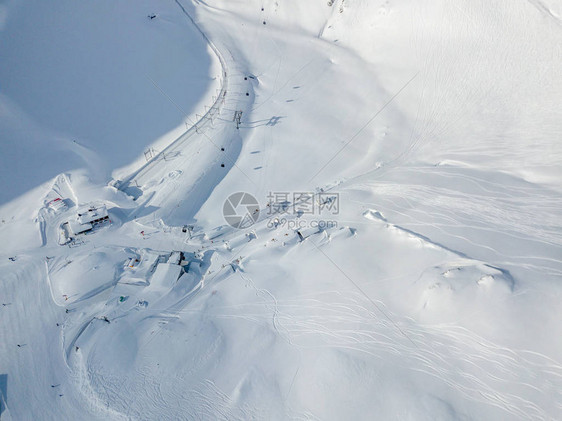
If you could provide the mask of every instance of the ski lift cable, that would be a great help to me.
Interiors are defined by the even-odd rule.
[[[375,112],[373,116],[362,126],[355,133],[326,163],[307,181],[310,182],[316,178],[341,152],[374,120],[397,96],[418,76],[419,72],[417,72],[379,109]]]
[[[144,74],[151,82],[162,95],[180,111],[188,121],[191,125],[194,125],[193,121],[189,118],[188,114],[167,94],[166,93],[148,74]]]
[[[314,241],[310,241],[318,251],[327,258],[338,271],[358,290],[360,294],[364,296],[386,319],[410,342],[418,349],[420,348],[407,333],[398,325],[396,321],[391,318],[389,314],[385,311],[370,297],[366,293],[346,272],[342,270],[340,266],[335,263],[333,259],[332,259],[322,250],[318,246]]]

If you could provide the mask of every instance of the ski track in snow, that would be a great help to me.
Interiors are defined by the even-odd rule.
[[[555,23],[562,26],[562,21],[561,17],[556,14],[543,2],[539,0],[528,0],[530,4],[531,4],[539,10],[542,14]]]
[[[312,337],[318,339],[315,346],[337,348],[383,360],[386,355],[401,356],[403,366],[442,381],[472,401],[495,406],[518,418],[533,419],[544,419],[549,417],[538,404],[520,396],[552,396],[553,392],[562,403],[562,366],[544,355],[524,350],[516,351],[500,347],[463,328],[454,325],[430,326],[418,325],[385,309],[394,320],[400,320],[400,326],[414,342],[414,346],[396,333],[395,326],[375,314],[363,297],[355,294],[327,293],[323,296],[279,301],[269,290],[256,287],[250,276],[242,271],[236,271],[242,280],[256,291],[256,295],[262,302],[256,310],[244,304],[232,308],[233,312],[219,312],[213,317],[245,320],[249,322],[268,325],[292,346],[298,349],[307,349]],[[247,419],[256,415],[255,409],[237,406],[210,381],[201,383],[199,387],[182,396],[161,384],[150,385],[151,373],[136,373],[144,378],[143,389],[133,391],[136,395],[141,393],[148,402],[147,408],[164,411],[169,402],[189,402],[196,414],[205,414],[223,419]],[[111,385],[128,384],[128,379],[109,378],[93,365],[87,369],[94,377],[93,389],[106,398],[99,399],[115,404],[123,390]],[[387,189],[402,197],[409,196],[412,200],[442,195],[430,194],[416,186],[394,185],[387,186],[376,184],[381,189]],[[183,300],[165,310],[170,316],[190,313],[186,308],[187,302]],[[143,347],[152,343],[164,330],[160,328]],[[458,203],[461,208],[467,204],[456,198],[445,203]],[[232,247],[231,256],[241,253],[242,248]],[[124,402],[116,406],[123,412],[129,406]],[[164,315],[160,313],[154,316],[161,320]],[[358,188],[373,187],[359,184]],[[141,412],[127,415],[142,416]],[[489,196],[497,196],[491,190]],[[513,197],[506,193],[507,200]],[[516,389],[516,393],[507,392]]]
[[[399,323],[416,345],[397,335],[395,327],[387,320],[378,317],[361,295],[351,293],[343,295],[339,292],[327,292],[314,298],[297,298],[290,300],[274,301],[274,308],[269,308],[273,318],[272,328],[294,346],[300,348],[317,347],[340,348],[384,360],[386,355],[400,356],[403,366],[446,382],[448,386],[460,392],[470,400],[499,407],[515,417],[525,419],[548,419],[550,415],[546,414],[538,403],[520,397],[527,394],[536,397],[555,395],[558,409],[562,409],[562,365],[543,355],[532,351],[513,350],[498,346],[463,328],[454,325],[424,326],[405,320]],[[242,304],[231,308],[233,312],[220,311],[215,317],[238,318],[260,324],[264,319],[262,304],[246,305]],[[271,300],[270,294],[260,294],[266,303]],[[393,319],[400,320],[399,316],[391,313]],[[507,392],[516,389],[517,394]],[[306,345],[312,341],[317,345]]]
[[[262,408],[224,392],[214,380],[196,374],[194,366],[208,364],[215,346],[221,347],[220,333],[197,363],[176,371],[172,379],[157,382],[159,367],[148,357],[150,350],[163,344],[174,346],[182,338],[171,326],[179,325],[202,311],[189,305],[220,282],[235,283],[238,278],[255,293],[255,302],[210,307],[205,317],[213,321],[238,320],[266,327],[298,352],[322,348],[343,350],[361,358],[392,362],[444,385],[471,402],[500,408],[510,418],[539,420],[553,418],[542,405],[544,399],[553,399],[555,408],[562,412],[562,364],[542,353],[523,349],[509,349],[456,324],[424,324],[394,312],[382,300],[374,299],[388,317],[382,318],[364,296],[353,291],[325,291],[282,299],[253,278],[251,264],[233,263],[237,256],[257,254],[269,243],[262,235],[267,217],[262,217],[252,229],[259,233],[247,241],[246,232],[226,231],[216,243],[200,241],[211,254],[198,272],[192,272],[196,284],[183,291],[177,284],[168,289],[152,290],[150,284],[143,293],[151,297],[148,310],[132,306],[113,309],[95,298],[117,286],[121,274],[116,270],[113,278],[71,301],[81,311],[62,327],[62,351],[72,379],[88,411],[102,418],[121,419],[156,418],[162,414],[176,418],[199,419],[259,419],[265,415]],[[414,128],[422,135],[413,135],[405,149],[381,168],[336,184],[345,191],[373,193],[374,202],[356,202],[366,210],[370,225],[381,222],[426,244],[467,259],[479,259],[485,266],[499,271],[508,281],[517,282],[506,268],[513,264],[554,279],[561,276],[559,252],[562,248],[560,219],[561,199],[546,189],[537,193],[536,186],[518,183],[509,186],[486,178],[486,174],[472,169],[449,168],[446,163],[434,166],[406,165],[406,161],[434,135],[446,133],[463,114],[457,109],[444,127],[429,123],[436,120],[438,97],[421,119],[416,118]],[[188,168],[197,163],[199,151],[215,148],[223,138],[237,133],[220,120],[222,111],[233,105],[249,111],[254,96],[240,99],[231,84],[245,75],[227,46],[213,43],[200,29],[181,3],[175,2],[200,31],[222,65],[222,86],[214,105],[196,124],[120,184],[123,191],[136,185],[144,192],[129,216],[151,206],[163,208],[168,218],[189,199],[200,194],[207,198],[223,177],[203,172],[196,187],[179,200],[166,194],[181,187]],[[134,347],[135,357],[143,358],[128,375],[114,374],[103,366],[106,328],[116,329],[115,352],[120,352],[120,334],[131,327],[127,323],[140,325]],[[60,257],[51,225],[61,222],[43,206],[37,214],[42,250],[29,252],[32,258],[48,253]],[[283,82],[279,83],[283,55],[278,46],[279,57],[271,96],[254,106],[253,111],[272,100],[300,72],[315,62],[313,58]],[[283,395],[288,414],[296,418],[317,418],[312,412],[291,410],[289,398],[300,372],[300,360]],[[59,175],[51,190],[79,202],[68,175]],[[540,0],[527,0],[560,26],[561,20]],[[517,243],[513,251],[482,240],[487,234],[494,234],[500,244]],[[166,223],[153,217],[154,241],[161,241],[159,230],[165,231]],[[52,300],[56,304],[54,282],[46,262],[46,277]],[[328,247],[337,236],[324,232],[318,247]],[[134,249],[138,242],[123,238],[119,246]],[[179,160],[182,166],[172,171],[163,162]],[[287,245],[288,251],[306,248],[306,242]],[[263,142],[263,165],[271,159]],[[82,253],[96,249],[95,243],[84,245]],[[107,324],[97,318],[107,314],[112,322]],[[152,215],[137,220],[148,225]],[[534,256],[535,247],[549,251]],[[321,38],[328,29],[325,24],[319,34]],[[445,75],[444,87],[452,75]],[[130,301],[141,297],[131,293]],[[262,13],[259,20],[270,19]]]
[[[517,264],[553,277],[561,276],[559,253],[553,253],[549,256],[534,256],[536,247],[562,250],[560,215],[562,200],[548,191],[537,194],[535,186],[506,187],[483,178],[485,174],[469,171],[461,171],[439,167],[403,167],[395,171],[389,168],[387,174],[397,173],[397,182],[387,179],[347,184],[346,189],[371,191],[376,194],[377,203],[361,203],[394,215],[394,220],[400,220],[399,225],[409,229],[420,229],[424,232],[433,231],[450,242],[455,239],[459,247],[477,249],[480,258],[492,259],[502,267],[517,261]],[[508,253],[508,247],[494,248],[490,246],[488,234],[492,234],[501,241],[520,245],[516,252]],[[420,182],[415,184],[400,181],[408,173],[418,173]],[[465,186],[454,189],[445,186],[450,180],[454,180],[457,186]],[[521,254],[526,248],[528,253]]]

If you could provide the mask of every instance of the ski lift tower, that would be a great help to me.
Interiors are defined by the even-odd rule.
[[[236,127],[238,130],[241,123],[242,110],[238,111],[235,111],[233,121],[236,122]]]

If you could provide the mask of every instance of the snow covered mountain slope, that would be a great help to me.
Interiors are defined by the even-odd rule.
[[[3,6],[5,23],[0,31],[0,55],[2,62],[0,77],[2,81],[0,122],[2,133],[1,174],[4,179],[15,173],[10,188],[2,189],[0,203],[4,203],[64,171],[84,167],[89,169],[88,176],[96,182],[106,183],[112,172],[139,159],[144,160],[143,152],[149,145],[158,149],[180,134],[195,117],[195,113],[202,113],[218,86],[220,66],[197,30],[186,24],[186,17],[177,14],[177,6],[168,2],[141,1],[82,3],[62,1],[53,4],[40,1],[10,1]],[[156,12],[156,19],[148,18]]]
[[[86,158],[90,167],[57,153],[53,164],[22,177],[25,167],[17,155],[3,154],[7,195],[0,209],[0,314],[0,416],[9,419],[506,419],[537,420],[562,418],[562,341],[560,337],[562,256],[561,111],[557,104],[562,93],[560,5],[554,1],[309,0],[180,0],[173,2],[61,4],[61,14],[36,2],[8,3],[0,13],[0,34],[25,33],[18,23],[52,13],[57,25],[28,25],[60,56],[55,62],[37,53],[43,49],[14,38],[2,52],[11,51],[12,64],[1,68],[2,96],[2,144],[47,151],[57,148]],[[111,222],[103,222],[85,234],[70,235],[64,223],[75,219],[79,204],[106,204]],[[93,49],[106,38],[109,46],[101,73],[56,46]],[[157,90],[143,92],[139,114],[126,105],[150,69],[158,69]],[[57,97],[49,89],[63,89],[65,63],[93,79]],[[97,130],[92,114],[96,109],[117,125]],[[121,45],[144,45],[151,60],[142,58]],[[24,67],[25,58],[35,57],[47,73]],[[84,27],[83,38],[61,38],[61,33]],[[71,100],[90,105],[72,108],[69,121],[63,104]],[[113,99],[84,100],[99,89]],[[237,215],[247,217],[241,228],[231,226]],[[178,108],[192,114],[185,128]],[[57,196],[65,200],[64,209],[52,204]],[[108,76],[107,69],[128,69]],[[115,47],[112,35],[124,41]]]

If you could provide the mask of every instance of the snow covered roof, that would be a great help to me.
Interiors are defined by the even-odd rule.
[[[173,251],[175,252],[172,252],[168,260],[168,263],[177,265],[180,263],[181,259],[181,252],[177,251]]]
[[[50,207],[56,211],[61,210],[66,208],[66,203],[59,197],[49,202],[48,205]]]
[[[159,263],[151,279],[151,285],[155,286],[164,287],[169,287],[173,286],[178,279],[182,273],[183,269],[181,266],[175,264],[167,263]]]
[[[75,235],[88,231],[92,229],[92,224],[88,222],[89,223],[81,223],[78,221],[72,220],[68,222],[69,227],[72,233]]]
[[[100,220],[108,217],[107,208],[103,205],[98,206],[91,204],[90,205],[86,205],[79,207],[77,213],[78,217],[78,221],[82,224],[88,223]]]

